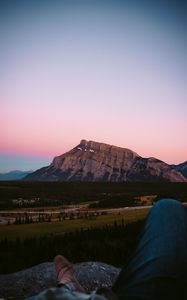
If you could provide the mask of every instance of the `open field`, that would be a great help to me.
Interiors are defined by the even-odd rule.
[[[106,224],[111,224],[115,221],[119,221],[123,219],[125,223],[131,223],[143,219],[146,215],[149,209],[145,208],[140,210],[139,209],[127,210],[120,213],[112,213],[98,216],[92,219],[86,219],[70,220],[58,221],[39,223],[14,225],[0,225],[0,239],[6,238],[9,240],[16,240],[16,238],[24,239],[34,237],[39,237],[42,235],[61,235],[67,232],[71,232],[76,230],[89,228],[92,227],[100,227]]]

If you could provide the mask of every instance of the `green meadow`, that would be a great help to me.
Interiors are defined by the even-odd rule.
[[[106,224],[111,224],[116,221],[119,221],[123,219],[125,224],[131,223],[140,220],[144,219],[148,211],[149,210],[145,208],[140,210],[128,210],[122,213],[109,213],[105,215],[101,215],[91,219],[66,220],[62,221],[56,221],[39,223],[27,224],[13,225],[15,224],[9,225],[0,225],[0,239],[16,240],[16,238],[23,239],[35,237],[35,238],[39,237],[43,235],[61,235],[68,232],[72,232],[77,230],[90,228],[91,227],[95,228],[96,227],[101,227]]]

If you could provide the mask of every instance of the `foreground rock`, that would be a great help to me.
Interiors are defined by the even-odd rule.
[[[5,275],[0,275],[0,299],[10,300],[21,300],[43,290],[43,289],[56,286],[56,276],[53,263],[43,263],[28,269],[14,273]],[[87,262],[74,265],[77,278],[83,287],[89,292],[97,288],[102,286],[111,287],[115,281],[119,273],[120,269],[114,267],[103,263],[95,262]]]
[[[143,158],[136,153],[128,149],[102,143],[91,141],[82,140],[79,145],[78,145],[68,152],[55,158],[54,159],[50,166],[42,168],[25,177],[25,180],[52,181],[90,181],[97,182],[101,181],[112,182],[140,181],[151,182],[159,181],[182,182],[187,182],[186,178],[172,166],[167,164],[166,163],[155,158]]]

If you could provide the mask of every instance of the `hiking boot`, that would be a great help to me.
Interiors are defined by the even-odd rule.
[[[67,260],[64,256],[60,255],[58,255],[54,258],[55,270],[56,268],[57,277],[59,284],[66,284],[70,283],[73,284],[74,289],[79,292],[85,292],[84,288],[82,287],[78,281],[75,276],[75,271],[73,267],[73,264]]]

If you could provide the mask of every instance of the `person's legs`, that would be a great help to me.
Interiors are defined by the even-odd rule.
[[[187,213],[182,204],[175,200],[169,199],[163,199],[158,202],[151,210],[147,218],[142,235],[133,257],[126,269],[122,270],[117,281],[114,286],[113,289],[120,299],[130,298],[136,297],[144,299],[187,299],[187,298],[183,298],[187,288]]]

